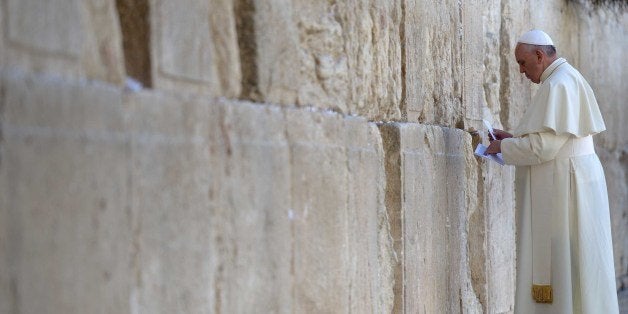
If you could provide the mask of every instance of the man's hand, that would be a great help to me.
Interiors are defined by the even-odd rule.
[[[501,140],[495,140],[493,141],[492,141],[486,150],[484,154],[486,155],[491,154],[496,154],[501,152]]]
[[[513,135],[505,131],[498,129],[494,128],[493,130],[493,134],[496,136],[495,140],[500,140],[513,137]],[[494,140],[490,134],[490,133],[488,134],[489,140],[492,142]]]

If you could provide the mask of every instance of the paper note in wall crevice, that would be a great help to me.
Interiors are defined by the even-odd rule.
[[[498,163],[498,164],[503,165],[505,164],[501,153],[495,154],[490,154],[484,155],[485,152],[488,147],[480,143],[476,148],[474,154],[477,156],[491,160]]]

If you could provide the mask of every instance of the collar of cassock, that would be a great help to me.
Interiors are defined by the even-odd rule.
[[[542,84],[560,65],[561,65],[567,62],[564,58],[558,58],[544,70],[540,78]]]

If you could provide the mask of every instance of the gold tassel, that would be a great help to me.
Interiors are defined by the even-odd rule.
[[[532,285],[532,296],[534,300],[538,303],[552,303],[553,299],[552,285]]]

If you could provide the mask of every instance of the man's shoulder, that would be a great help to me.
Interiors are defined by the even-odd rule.
[[[575,83],[579,82],[584,81],[584,79],[580,72],[572,66],[567,62],[558,67],[553,74],[549,77],[547,81],[549,86],[571,86]]]

